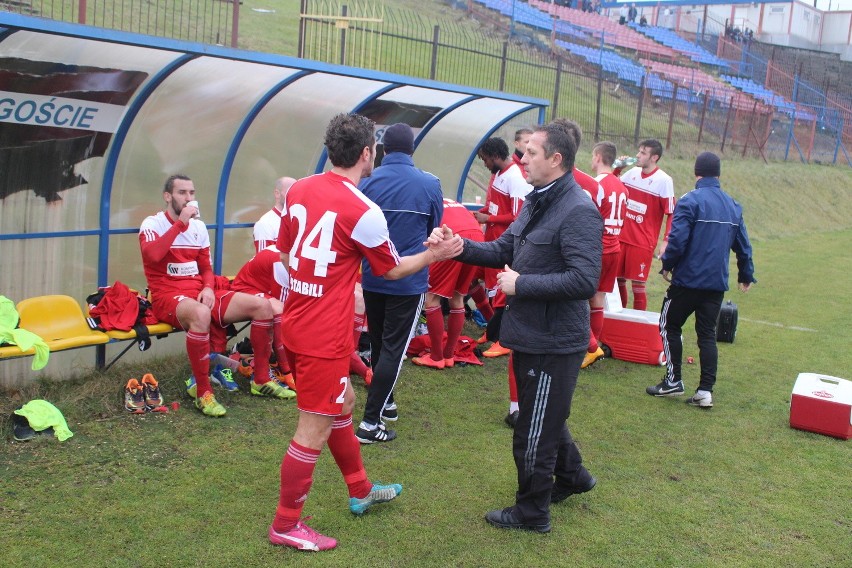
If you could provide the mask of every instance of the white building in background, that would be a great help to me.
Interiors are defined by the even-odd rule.
[[[704,4],[695,4],[680,0],[663,0],[643,1],[617,0],[603,5],[610,8],[610,13],[617,13],[620,5],[634,3],[649,23],[689,33],[701,33],[703,29],[711,33],[723,33],[726,24],[743,32],[747,29],[752,31],[756,40],[777,45],[838,53],[843,60],[852,61],[852,11],[824,11],[800,0],[782,1],[763,0],[738,2],[729,0]]]

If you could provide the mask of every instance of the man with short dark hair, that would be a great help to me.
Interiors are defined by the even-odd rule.
[[[582,459],[566,424],[577,379],[589,339],[589,300],[595,292],[600,272],[603,226],[600,214],[573,178],[576,144],[571,121],[559,119],[537,128],[530,139],[522,162],[533,190],[528,196],[519,217],[497,240],[479,243],[465,239],[463,252],[456,258],[463,262],[505,268],[498,278],[499,288],[508,296],[499,340],[511,350],[519,397],[519,412],[513,435],[513,452],[518,474],[518,487],[514,506],[488,512],[484,519],[495,527],[550,532],[550,503],[559,503],[571,495],[591,490],[597,482],[582,464]],[[436,239],[449,237],[449,229],[445,227],[432,234]]]
[[[226,410],[215,398],[210,384],[211,324],[223,329],[230,323],[251,320],[250,340],[255,354],[255,368],[251,388],[253,394],[282,398],[290,396],[285,387],[269,377],[269,360],[271,349],[273,312],[269,302],[256,296],[230,290],[214,289],[214,276],[210,260],[210,241],[206,226],[198,217],[198,206],[194,184],[188,176],[178,174],[167,178],[162,194],[166,205],[165,210],[145,219],[140,228],[139,238],[145,274],[151,294],[153,311],[159,320],[186,331],[186,349],[193,374],[187,382],[187,392],[194,400],[195,405],[204,415],[217,417],[225,415]]]
[[[284,308],[284,335],[297,385],[298,425],[281,464],[281,479],[278,507],[268,534],[271,543],[312,551],[332,549],[338,542],[309,528],[300,518],[312,484],[315,465],[323,447],[328,446],[348,488],[350,512],[360,516],[375,504],[392,500],[402,492],[402,485],[372,483],[367,475],[352,425],[355,396],[348,374],[352,345],[352,315],[354,311],[354,288],[362,259],[367,257],[374,275],[394,280],[418,272],[431,263],[455,256],[461,248],[460,238],[431,239],[428,250],[400,258],[389,235],[383,212],[357,188],[359,181],[372,173],[375,154],[374,122],[358,114],[340,114],[331,119],[325,134],[325,143],[332,170],[297,181],[289,190],[278,242],[282,262],[290,269],[290,288]]]
[[[718,354],[716,339],[716,326],[724,294],[728,287],[730,250],[736,254],[738,270],[738,288],[746,293],[755,281],[751,247],[740,205],[722,190],[720,185],[721,165],[719,157],[710,152],[703,152],[696,159],[694,172],[697,179],[695,189],[681,197],[675,209],[668,245],[662,257],[662,276],[670,284],[663,302],[659,323],[666,357],[666,373],[662,382],[645,390],[652,396],[677,396],[685,393],[681,377],[682,355],[682,326],[690,315],[694,313],[700,364],[700,381],[695,395],[686,400],[687,404],[707,409],[713,406],[712,392],[716,381]]]
[[[658,167],[658,162],[662,156],[663,150],[661,143],[653,138],[640,142],[636,166],[620,176],[629,193],[624,222],[620,236],[620,249],[618,276],[618,285],[623,307],[628,306],[628,295],[626,282],[630,279],[633,295],[633,309],[644,311],[647,307],[646,283],[655,256],[660,257],[665,250],[675,202],[672,178]],[[667,218],[663,241],[658,254],[654,255],[664,218]]]
[[[526,146],[533,131],[531,128],[524,127],[516,130],[514,138],[514,151],[512,155],[512,159],[520,168],[521,164],[521,160],[525,152]]]

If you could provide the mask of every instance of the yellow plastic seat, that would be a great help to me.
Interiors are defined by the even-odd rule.
[[[38,335],[46,342],[51,351],[57,351],[74,348],[109,343],[109,338],[105,333],[90,329],[85,319],[82,309],[74,298],[64,295],[45,295],[22,300],[16,305],[20,320],[20,327]],[[17,356],[29,353],[22,353],[18,350]]]
[[[154,337],[156,336],[167,335],[173,332],[174,328],[170,325],[159,321],[158,323],[147,326],[150,336]],[[133,330],[126,331],[110,330],[105,332],[110,339],[118,341],[131,340],[136,338],[136,332]]]

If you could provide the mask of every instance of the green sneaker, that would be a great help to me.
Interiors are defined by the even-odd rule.
[[[255,381],[251,381],[250,385],[251,387],[250,391],[252,395],[261,396],[266,396],[281,399],[289,399],[296,396],[295,392],[279,382],[274,379],[259,385]]]
[[[378,483],[374,483],[369,494],[363,498],[359,498],[351,497],[349,506],[352,513],[358,516],[363,515],[372,505],[387,502],[396,498],[402,491],[402,485],[398,484],[393,484],[385,485]]]
[[[226,415],[226,409],[215,398],[212,392],[207,392],[199,398],[195,398],[195,406],[205,415],[213,417],[220,417]]]
[[[193,399],[197,399],[197,392],[196,381],[194,375],[190,375],[190,376],[185,382],[186,387],[186,391],[189,397]]]

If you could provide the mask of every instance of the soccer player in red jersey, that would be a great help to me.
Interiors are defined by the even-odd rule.
[[[253,230],[253,235],[255,246],[255,251],[259,252],[269,246],[277,243],[281,217],[285,209],[285,202],[286,194],[290,187],[296,180],[291,177],[282,177],[276,180],[273,190],[274,206],[262,216],[255,224]]]
[[[282,316],[284,304],[289,286],[289,277],[286,267],[281,263],[280,252],[273,243],[260,251],[242,267],[235,277],[231,285],[232,290],[254,295],[266,299],[271,304],[273,311],[273,350],[276,354],[279,374],[275,377],[287,386],[290,391],[284,394],[290,398],[295,396],[293,379],[289,369],[288,359],[283,341]]]
[[[508,146],[502,138],[493,137],[486,140],[479,149],[478,155],[485,166],[492,174],[487,193],[485,207],[473,213],[477,221],[485,225],[484,240],[489,241],[496,240],[516,218],[522,207],[525,196],[532,188],[525,180],[523,171],[510,157]],[[495,314],[489,327],[488,338],[494,338],[495,343],[483,353],[489,358],[508,354],[509,350],[501,347],[497,338],[499,332],[491,330],[499,329],[499,319],[505,306],[505,296],[497,291],[497,275],[503,270],[487,267],[483,269],[485,285],[491,298]]]
[[[629,303],[626,281],[630,279],[634,299],[633,309],[645,310],[647,306],[646,283],[654,256],[658,258],[664,253],[670,231],[675,202],[672,178],[657,166],[663,152],[662,146],[658,140],[649,139],[640,142],[636,166],[620,176],[629,193],[624,222],[620,237],[621,248],[619,260],[618,285],[623,307]],[[654,253],[665,216],[666,226],[662,245],[658,253]]]
[[[173,175],[167,179],[162,194],[166,205],[165,210],[146,218],[141,225],[139,238],[145,274],[151,294],[154,313],[159,320],[186,331],[186,348],[193,374],[187,384],[187,391],[195,400],[196,407],[207,416],[223,416],[227,411],[215,398],[209,380],[211,346],[210,341],[211,324],[224,328],[230,323],[252,320],[250,338],[255,355],[255,371],[253,389],[264,390],[263,394],[280,398],[276,393],[284,388],[279,384],[270,385],[268,363],[270,355],[273,313],[269,302],[255,296],[229,290],[214,289],[214,276],[210,260],[210,243],[206,225],[199,219],[195,188],[191,179],[183,175]]]
[[[463,327],[465,315],[464,297],[477,270],[475,266],[451,260],[431,264],[429,271],[429,290],[424,301],[426,321],[431,347],[429,356],[411,358],[413,364],[438,369],[454,366],[454,352]],[[483,235],[479,225],[472,213],[461,204],[453,200],[444,198],[443,203],[444,210],[441,224],[449,227],[457,235],[475,241],[483,241]],[[447,338],[444,344],[444,319],[441,307],[441,298],[448,298],[450,310],[447,324]]]
[[[594,180],[598,183],[600,190],[593,200],[604,220],[603,246],[601,275],[595,296],[590,301],[590,324],[591,330],[589,348],[581,368],[587,367],[605,355],[598,342],[604,323],[604,309],[606,293],[612,291],[616,279],[620,246],[619,237],[624,221],[624,213],[629,193],[627,189],[613,173],[612,165],[617,155],[616,146],[611,142],[605,141],[594,145],[592,153],[592,171],[596,174]]]
[[[357,189],[359,181],[372,172],[375,150],[374,122],[358,114],[339,114],[327,126],[324,142],[333,167],[330,171],[298,180],[287,195],[287,211],[282,219],[278,243],[282,261],[290,269],[290,290],[286,301],[283,320],[286,342],[298,386],[297,403],[300,413],[295,434],[282,461],[279,503],[268,533],[272,543],[304,550],[324,550],[336,547],[336,540],[313,531],[300,518],[312,484],[315,465],[323,447],[327,444],[348,488],[350,511],[356,515],[364,514],[372,505],[394,499],[403,490],[400,484],[381,485],[371,483],[364,468],[359,443],[351,426],[355,395],[348,376],[349,360],[352,350],[352,315],[354,311],[354,288],[361,260],[366,257],[374,274],[393,280],[414,273],[434,262],[450,258],[461,251],[461,239],[453,237],[439,242],[430,241],[429,248],[421,253],[400,258],[391,242],[386,222],[381,210]]]
[[[526,146],[533,133],[532,129],[524,127],[516,130],[514,138],[514,147],[515,149],[512,155],[512,159],[518,166],[522,168],[521,159],[526,150]]]

